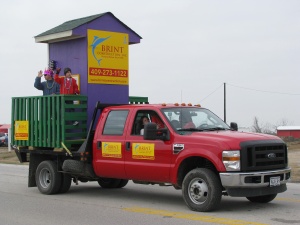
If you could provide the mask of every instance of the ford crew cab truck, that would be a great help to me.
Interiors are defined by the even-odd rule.
[[[286,191],[286,184],[290,178],[291,170],[288,166],[287,146],[280,138],[270,135],[237,131],[237,124],[233,123],[229,126],[208,109],[190,104],[130,104],[118,105],[97,103],[92,118],[91,123],[82,144],[75,148],[71,145],[62,144],[62,148],[24,146],[15,144],[14,148],[21,162],[29,162],[29,172],[28,183],[29,187],[37,186],[40,192],[44,194],[52,194],[68,192],[72,180],[77,184],[81,182],[96,181],[103,188],[122,188],[131,180],[137,184],[146,184],[171,185],[176,189],[182,190],[182,196],[187,206],[193,211],[210,211],[216,209],[219,205],[222,195],[227,195],[235,197],[245,197],[252,202],[266,203],[272,201],[278,193]],[[38,143],[42,138],[44,142],[56,134],[58,124],[52,121],[60,118],[59,110],[54,111],[52,106],[53,115],[44,119],[50,123],[44,133],[50,132],[49,135],[42,135],[31,143]],[[38,126],[34,121],[40,118],[34,118],[13,119],[18,121],[27,120],[34,126]],[[29,130],[29,137],[39,132],[33,128]],[[141,118],[147,116],[149,123],[141,124]],[[143,136],[140,129],[144,129]],[[84,100],[79,100],[82,105]]]

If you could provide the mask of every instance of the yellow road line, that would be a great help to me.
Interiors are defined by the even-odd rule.
[[[129,208],[123,208],[123,210],[131,212],[147,214],[163,216],[166,217],[170,217],[180,219],[190,220],[206,222],[218,224],[235,225],[267,225],[263,223],[251,222],[243,220],[237,220],[233,219],[225,218],[210,216],[206,216],[199,214],[189,214],[185,213],[168,211],[164,210],[159,210],[148,208],[133,207]]]

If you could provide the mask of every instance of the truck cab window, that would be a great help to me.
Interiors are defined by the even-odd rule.
[[[139,111],[138,111],[135,117],[134,123],[132,129],[132,135],[143,135],[143,131],[145,122],[143,122],[147,119],[148,122],[156,123],[158,126],[158,128],[163,128],[164,126],[164,125],[161,119],[155,111],[149,110],[141,110]]]
[[[192,128],[204,130],[205,129],[215,129],[220,128],[229,129],[228,125],[223,122],[223,121],[210,111],[204,108],[203,108],[184,107],[186,108],[172,108],[164,109],[162,110],[166,118],[167,118],[174,129],[174,130],[189,129],[194,129]]]
[[[126,110],[115,110],[110,112],[105,123],[103,131],[103,135],[122,135],[124,131],[125,123],[128,115],[128,111]]]
[[[135,117],[134,122],[132,129],[132,135],[141,135],[141,130],[142,130],[144,125],[143,120],[143,119],[148,118],[148,121],[150,117],[149,116],[149,111],[142,110],[144,111],[139,111],[137,112]]]

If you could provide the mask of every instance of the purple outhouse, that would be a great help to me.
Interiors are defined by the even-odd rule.
[[[123,104],[129,102],[129,87],[128,82],[129,76],[128,70],[120,68],[99,69],[91,68],[90,64],[94,55],[98,64],[100,65],[101,59],[97,59],[95,55],[97,53],[94,48],[95,46],[99,47],[100,42],[110,38],[110,43],[114,43],[110,33],[123,34],[125,47],[131,44],[135,44],[140,43],[141,37],[135,32],[117,18],[110,12],[104,13],[68,21],[47,31],[35,36],[35,42],[40,43],[48,43],[49,61],[54,60],[57,64],[57,66],[62,68],[61,77],[65,67],[70,67],[73,74],[79,74],[81,95],[88,95],[88,120],[89,122],[96,102],[99,101],[103,103],[119,103]],[[93,82],[94,78],[97,73],[104,75],[109,75],[117,80],[117,84],[109,83],[108,76],[102,76],[107,80],[104,82]],[[106,51],[116,51],[123,50],[122,47],[115,47],[107,45],[101,47]],[[98,30],[106,34],[105,38],[101,38],[100,35],[94,35]],[[122,63],[125,64],[129,58],[127,50],[127,55],[123,54],[125,57]],[[92,75],[90,71],[94,71]],[[92,40],[91,41],[92,37],[96,39]],[[124,83],[118,83],[119,81]]]

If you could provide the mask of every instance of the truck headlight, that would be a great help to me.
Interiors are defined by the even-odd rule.
[[[226,169],[226,171],[240,171],[240,151],[223,151],[222,154],[222,160],[224,165]]]

